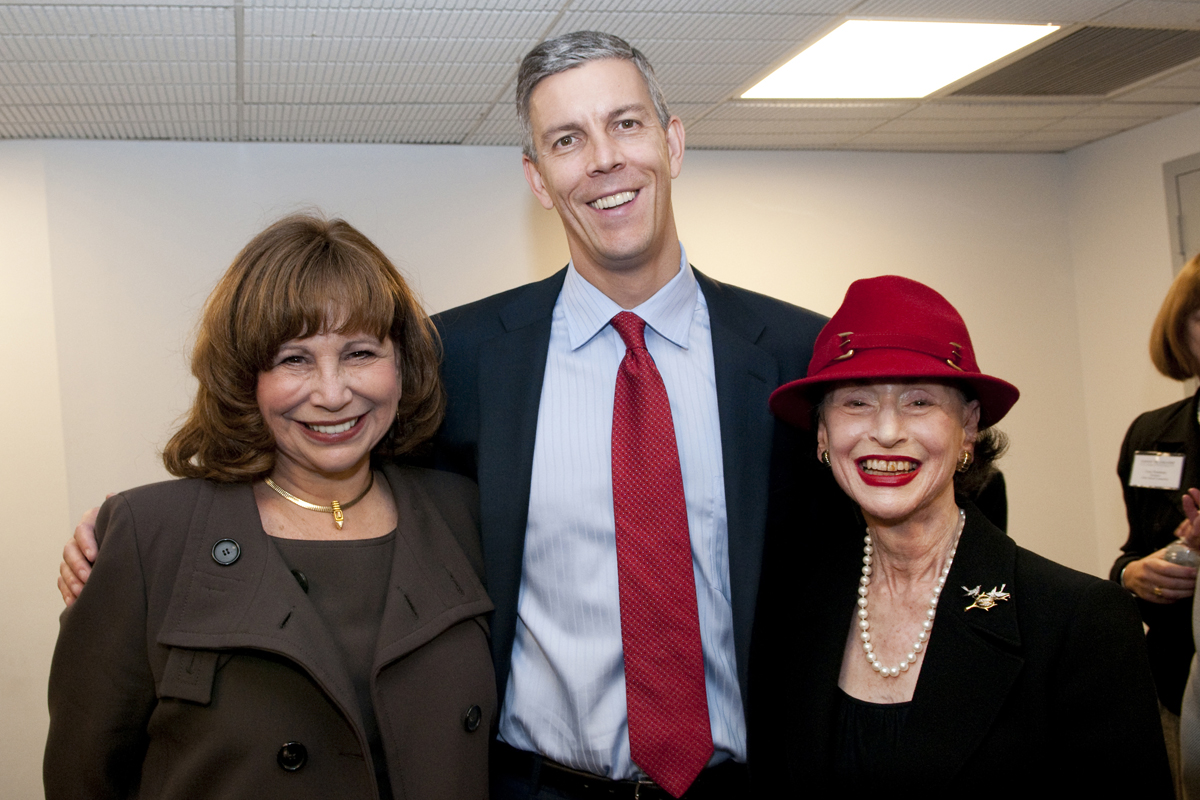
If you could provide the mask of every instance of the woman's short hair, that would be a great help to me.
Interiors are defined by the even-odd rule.
[[[1200,307],[1200,253],[1183,267],[1170,286],[1152,327],[1150,339],[1150,355],[1153,363],[1160,373],[1175,380],[1185,380],[1200,373],[1200,366],[1188,345],[1187,323],[1190,315]]]
[[[415,296],[389,260],[371,241],[344,220],[299,214],[280,219],[253,238],[239,253],[206,302],[198,328],[192,359],[192,372],[200,384],[189,413],[162,453],[166,469],[175,476],[204,478],[220,482],[252,481],[268,475],[274,467],[276,443],[258,408],[256,393],[259,373],[270,368],[281,346],[290,340],[328,332],[369,334],[390,338],[398,353],[402,389],[396,423],[372,453],[379,457],[407,452],[431,437],[441,423],[445,402],[439,371],[441,352],[437,332]]]

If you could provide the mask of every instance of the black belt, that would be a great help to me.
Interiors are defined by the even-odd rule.
[[[570,768],[539,755],[514,748],[500,741],[493,741],[490,752],[490,768],[493,772],[505,774],[531,782],[537,787],[546,786],[577,798],[612,800],[674,800],[667,791],[648,779],[638,780],[614,780]],[[702,770],[681,800],[732,800],[748,796],[748,773],[745,765],[730,759],[715,766]]]

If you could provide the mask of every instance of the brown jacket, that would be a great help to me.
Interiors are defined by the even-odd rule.
[[[183,480],[146,486],[112,497],[103,507],[96,527],[102,546],[86,590],[64,616],[51,670],[49,697],[51,721],[44,763],[46,798],[375,798],[374,773],[354,691],[331,636],[261,526],[250,486]],[[487,794],[487,750],[497,706],[484,617],[492,608],[481,581],[476,490],[469,481],[444,473],[388,466],[383,469],[395,496],[399,519],[389,592],[375,658],[372,693],[395,798],[484,798]],[[227,538],[237,542],[241,553],[231,565],[218,564],[213,546]]]

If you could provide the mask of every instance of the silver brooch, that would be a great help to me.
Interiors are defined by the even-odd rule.
[[[1006,601],[1011,597],[1010,593],[1004,591],[1006,584],[1002,584],[998,589],[994,588],[990,591],[985,593],[981,591],[981,586],[976,586],[973,590],[963,586],[966,596],[973,598],[973,602],[964,609],[967,611],[977,608],[987,611],[994,607],[1000,601]]]

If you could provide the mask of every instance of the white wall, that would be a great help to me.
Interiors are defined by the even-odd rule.
[[[1200,151],[1200,108],[1078,149],[1067,154],[1067,203],[1072,260],[1075,276],[1083,391],[1083,408],[1063,408],[1062,415],[1084,413],[1090,457],[1085,460],[1069,452],[1061,463],[1063,473],[1087,470],[1094,495],[1094,514],[1077,519],[1078,527],[1092,526],[1096,532],[1095,568],[1103,575],[1127,534],[1120,484],[1114,471],[1124,432],[1139,413],[1177,401],[1186,394],[1182,385],[1159,375],[1150,364],[1148,353],[1149,329],[1172,278],[1172,259],[1162,164]]]
[[[9,799],[41,797],[40,762],[46,727],[46,679],[62,606],[53,582],[68,525],[66,468],[60,396],[42,148],[34,143],[12,142],[0,146],[0,288],[0,399],[0,417],[4,420],[0,462],[0,485],[3,495],[0,535],[0,682],[0,794]]]
[[[435,311],[547,275],[566,262],[566,246],[554,214],[540,209],[525,187],[516,149],[416,146],[54,142],[0,142],[0,202],[9,245],[19,243],[21,257],[4,256],[0,307],[6,375],[22,374],[21,391],[0,393],[0,414],[13,421],[4,434],[6,483],[38,501],[39,514],[10,515],[0,533],[10,557],[0,562],[0,590],[6,612],[36,602],[26,614],[7,613],[0,681],[0,742],[16,742],[0,751],[5,797],[36,797],[39,791],[38,752],[45,728],[44,681],[59,608],[52,579],[70,522],[110,491],[166,477],[155,456],[193,391],[184,360],[199,303],[242,244],[269,220],[312,204],[356,224],[396,260]],[[1121,537],[1096,522],[1102,485],[1117,451],[1103,425],[1116,426],[1116,442],[1136,411],[1169,401],[1147,393],[1118,401],[1145,383],[1144,328],[1154,309],[1127,311],[1120,300],[1145,293],[1155,306],[1170,275],[1165,241],[1155,243],[1150,220],[1163,216],[1160,161],[1190,152],[1170,120],[1070,155],[923,155],[844,153],[689,152],[674,192],[679,228],[692,262],[712,276],[832,314],[852,279],[887,273],[906,274],[940,289],[965,315],[984,369],[1018,384],[1024,396],[1004,424],[1014,443],[1003,465],[1010,484],[1010,528],[1019,542],[1081,569],[1103,573]],[[1082,172],[1104,172],[1108,193],[1133,192],[1114,207],[1147,220],[1138,257],[1163,260],[1166,273],[1156,284],[1128,273],[1130,261],[1110,257],[1104,279],[1123,282],[1098,303],[1082,270],[1081,235],[1098,252],[1111,253],[1130,234],[1088,205],[1093,193]],[[1134,380],[1099,379],[1097,335],[1138,342],[1126,365]],[[1136,135],[1146,140],[1126,148],[1120,142]],[[1154,163],[1156,147],[1172,153]]]

